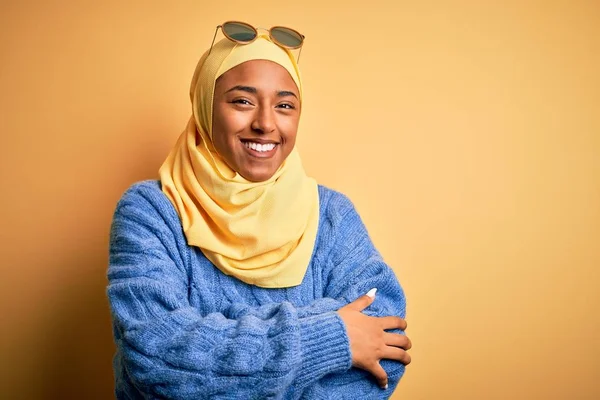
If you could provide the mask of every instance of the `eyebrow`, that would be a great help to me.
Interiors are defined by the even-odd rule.
[[[255,94],[259,91],[254,87],[241,85],[237,85],[227,90],[226,94],[227,93],[234,91],[241,91],[246,92],[251,94]],[[295,93],[291,91],[284,90],[282,91],[278,91],[277,94],[278,97],[283,97],[292,96],[298,98],[296,94]]]
[[[254,87],[239,85],[237,85],[228,90],[227,90],[226,94],[227,93],[234,91],[242,91],[247,92],[252,94],[256,94],[257,93],[257,89]]]
[[[281,97],[292,96],[297,98],[297,95],[294,93],[290,91],[278,91],[277,93],[278,97]]]

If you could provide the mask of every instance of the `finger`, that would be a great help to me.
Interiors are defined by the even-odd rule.
[[[405,350],[409,350],[412,346],[412,342],[410,340],[407,336],[401,334],[385,332],[383,337],[385,345],[397,347],[401,348]]]
[[[356,300],[351,303],[348,304],[348,307],[357,311],[362,311],[370,305],[374,300],[376,289],[371,289],[368,293],[360,297]]]
[[[384,317],[379,318],[381,325],[384,330],[395,329],[406,330],[407,326],[407,324],[405,320],[399,317],[393,316],[388,316]]]
[[[400,362],[405,365],[411,364],[411,358],[407,351],[397,347],[387,346],[384,350],[382,354],[382,359],[396,360]]]
[[[377,361],[369,371],[375,378],[378,383],[379,386],[383,389],[387,389],[388,385],[388,377],[386,372],[381,366]]]

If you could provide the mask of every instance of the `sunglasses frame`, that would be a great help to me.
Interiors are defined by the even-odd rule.
[[[209,55],[214,45],[215,40],[219,29],[220,28],[224,36],[229,40],[235,43],[244,44],[249,44],[255,41],[259,37],[258,30],[260,29],[268,31],[270,39],[276,44],[281,47],[287,49],[291,50],[300,49],[298,56],[297,63],[299,63],[302,47],[304,43],[305,36],[296,30],[288,27],[282,26],[274,26],[269,29],[257,27],[257,28],[245,22],[232,20],[231,21],[227,21],[217,26],[213,38],[209,52]],[[244,26],[250,28],[254,31],[255,35],[253,39],[247,41],[243,41],[235,39],[228,34],[223,28],[226,24],[230,24],[230,23],[243,25]],[[300,44],[296,46],[292,46],[286,45],[277,40],[272,33],[272,30],[280,28],[288,30],[298,35],[301,39]]]

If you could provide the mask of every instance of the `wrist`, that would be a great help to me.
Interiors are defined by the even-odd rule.
[[[313,382],[328,374],[336,372],[342,372],[351,368],[352,362],[349,341],[344,324],[337,312],[333,311],[300,319],[300,329],[302,360],[301,369],[298,376],[298,381],[305,383]]]

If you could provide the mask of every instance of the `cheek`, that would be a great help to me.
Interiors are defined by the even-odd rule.
[[[247,113],[237,111],[229,110],[229,112],[224,114],[224,118],[223,125],[227,133],[236,133],[244,129],[249,123],[249,118]]]
[[[287,118],[283,120],[280,126],[280,131],[285,140],[291,144],[294,144],[297,134],[299,118]]]
[[[233,113],[221,110],[215,110],[215,114],[213,120],[213,141],[216,148],[220,153],[228,153],[232,143],[234,143],[237,139],[237,133],[244,128],[244,122],[240,117],[239,113]]]

